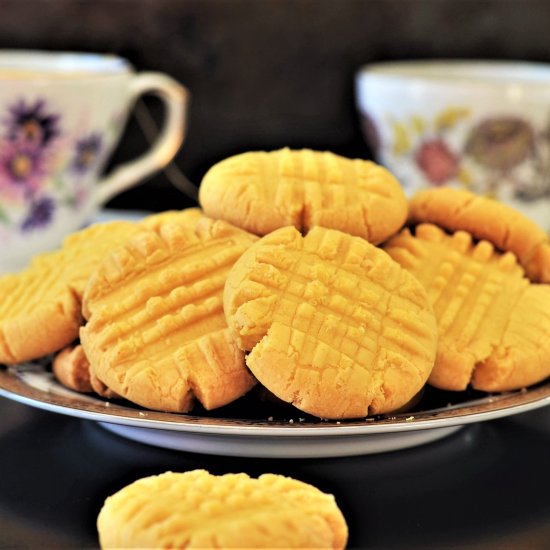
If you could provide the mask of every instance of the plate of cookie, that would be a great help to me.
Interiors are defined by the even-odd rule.
[[[52,374],[48,360],[0,368],[0,395],[40,409],[95,422],[112,433],[145,444],[187,452],[229,456],[277,458],[302,458],[352,456],[400,450],[425,444],[444,438],[471,424],[518,414],[550,404],[550,381],[528,389],[491,395],[471,390],[462,394],[427,387],[408,409],[395,413],[360,419],[335,421],[323,420],[301,412],[256,389],[230,405],[211,411],[200,408],[192,415],[151,411],[125,401],[76,392],[59,383]]]
[[[472,423],[522,412],[549,404],[550,343],[550,241],[543,229],[507,206],[463,190],[446,188],[429,190],[407,199],[394,175],[374,163],[321,152],[284,150],[246,153],[222,161],[207,171],[199,191],[200,208],[154,214],[134,223],[119,221],[91,226],[68,238],[59,250],[42,255],[19,274],[0,278],[0,295],[10,297],[0,304],[0,363],[8,365],[0,374],[0,391],[7,396],[48,410],[96,421],[115,434],[150,444],[193,452],[272,457],[340,456],[395,450],[433,441]]]

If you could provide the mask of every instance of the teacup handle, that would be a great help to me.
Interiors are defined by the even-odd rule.
[[[161,73],[147,72],[133,76],[129,85],[130,102],[132,106],[141,94],[152,94],[158,96],[164,103],[166,107],[165,121],[156,140],[152,145],[151,149],[136,159],[123,164],[116,168],[99,182],[96,188],[95,203],[100,206],[114,196],[138,183],[146,177],[163,168],[170,162],[181,145],[184,138],[186,111],[188,92],[184,87],[173,79]]]

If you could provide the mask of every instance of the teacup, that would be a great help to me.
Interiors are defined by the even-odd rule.
[[[83,226],[93,218],[102,204],[115,195],[137,183],[169,163],[182,143],[184,132],[187,94],[185,88],[170,77],[160,73],[135,73],[130,64],[122,58],[106,55],[28,51],[0,51],[0,272],[15,271],[24,266],[35,253],[55,248],[67,234]],[[157,140],[141,157],[120,166],[101,180],[100,175],[123,130],[129,112],[137,98],[143,94],[155,94],[164,102],[166,109],[165,122]]]
[[[501,200],[522,212],[550,232],[550,65],[523,62],[457,61],[417,61],[377,63],[365,66],[357,74],[356,93],[364,134],[377,160],[390,169],[402,183],[408,195],[422,188],[446,185],[465,188]]]

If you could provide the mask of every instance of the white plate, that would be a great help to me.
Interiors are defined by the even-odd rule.
[[[110,401],[77,393],[63,387],[54,380],[46,364],[31,363],[0,368],[0,395],[42,409],[83,419],[98,421],[103,427],[121,436],[151,445],[192,452],[230,456],[289,458],[348,456],[397,450],[430,442],[449,435],[465,425],[517,414],[550,404],[550,380],[529,389],[497,395],[439,392],[429,389],[413,410],[404,413],[352,421],[323,421],[310,417],[291,407],[261,402],[251,395],[228,407],[195,415],[164,413],[141,409],[125,401]]]

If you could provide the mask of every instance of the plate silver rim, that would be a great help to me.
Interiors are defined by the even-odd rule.
[[[137,427],[188,432],[198,432],[207,434],[274,437],[334,436],[338,437],[401,432],[440,428],[481,422],[518,414],[550,405],[550,380],[530,389],[490,396],[451,407],[399,414],[382,418],[347,421],[307,422],[274,422],[267,420],[252,420],[217,418],[135,409],[97,397],[92,397],[67,390],[52,379],[50,374],[39,364],[25,364],[0,369],[0,395],[36,408],[83,419]],[[24,372],[31,372],[52,386],[48,391],[34,387],[25,382],[22,376]],[[296,418],[301,413],[297,409]]]

